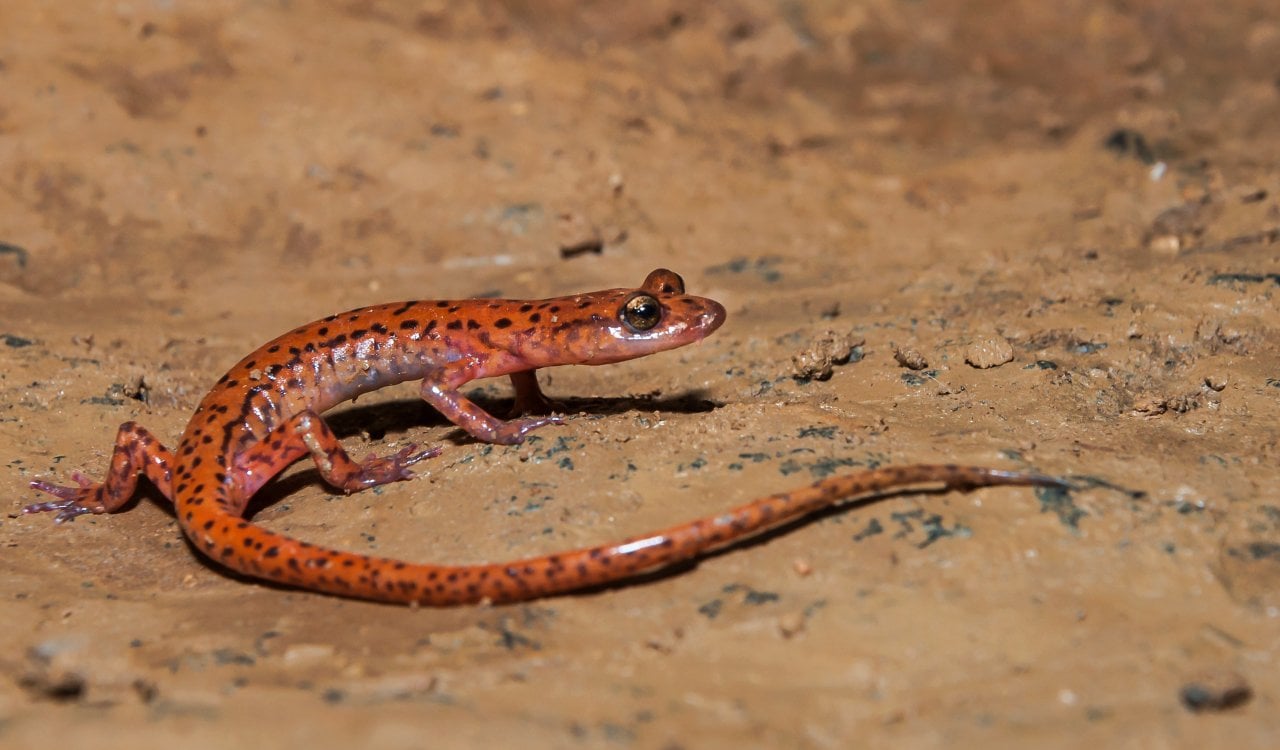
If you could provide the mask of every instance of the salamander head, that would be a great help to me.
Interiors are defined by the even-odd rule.
[[[716,330],[725,321],[725,307],[713,300],[684,294],[684,283],[680,276],[666,269],[658,269],[650,273],[639,289],[615,289],[577,295],[556,300],[559,310],[549,319],[545,319],[539,332],[520,341],[513,347],[525,362],[536,367],[564,364],[598,365],[623,361],[675,348],[701,340]]]

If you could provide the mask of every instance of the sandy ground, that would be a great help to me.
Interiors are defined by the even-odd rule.
[[[58,3],[6,0],[0,9],[0,487],[3,491],[0,668],[0,746],[21,747],[999,747],[1274,747],[1280,737],[1280,518],[1279,427],[1280,29],[1272,3],[1065,2],[561,3]],[[59,526],[19,509],[40,499],[28,481],[103,471],[117,424],[134,418],[173,442],[208,386],[246,351],[294,325],[369,302],[480,295],[535,297],[633,284],[665,265],[729,309],[728,323],[702,344],[627,364],[543,372],[545,389],[579,415],[518,448],[470,442],[401,387],[363,398],[334,419],[354,453],[387,452],[406,440],[445,446],[417,480],[343,497],[301,465],[266,490],[256,521],[316,542],[424,561],[474,562],[537,554],[660,528],[828,474],[876,464],[948,461],[1035,469],[1075,478],[1068,495],[1016,489],[905,495],[854,506],[643,584],[513,606],[413,609],[336,599],[239,580],[198,559],[151,488],[126,513]],[[849,353],[822,381],[794,363],[823,358]],[[506,383],[477,383],[497,409],[510,396]]]

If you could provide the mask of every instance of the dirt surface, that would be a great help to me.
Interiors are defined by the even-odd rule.
[[[0,10],[0,486],[4,493],[0,745],[18,747],[788,747],[1193,746],[1274,747],[1280,734],[1280,447],[1280,314],[1280,30],[1271,0],[1233,3],[1092,2],[570,3],[57,3],[5,0]],[[239,580],[205,563],[186,545],[165,502],[149,487],[127,513],[61,525],[19,511],[39,498],[28,481],[104,471],[116,425],[132,418],[174,442],[202,394],[224,370],[259,343],[302,322],[367,303],[452,296],[534,297],[635,284],[661,265],[728,307],[726,325],[700,345],[626,364],[542,372],[545,389],[578,416],[518,448],[475,444],[400,387],[362,398],[333,419],[353,453],[388,452],[407,440],[445,446],[417,480],[343,497],[301,464],[264,491],[256,521],[312,541],[421,561],[474,562],[538,554],[661,528],[826,475],[878,464],[946,461],[1040,470],[1074,478],[1068,495],[1017,489],[901,495],[837,512],[638,585],[511,606],[414,609],[343,600]],[[497,381],[476,384],[496,410],[511,392]]]

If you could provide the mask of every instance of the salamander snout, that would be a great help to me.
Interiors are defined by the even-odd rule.
[[[706,334],[708,334],[718,329],[725,319],[727,315],[726,309],[718,302],[709,299],[705,301],[708,303],[707,308],[703,313],[701,321],[701,325]]]

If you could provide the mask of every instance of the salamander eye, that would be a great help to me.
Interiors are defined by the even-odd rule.
[[[662,309],[660,303],[653,297],[646,294],[637,294],[626,301],[622,308],[620,317],[625,324],[634,331],[646,331],[654,327],[660,320],[662,316]]]

